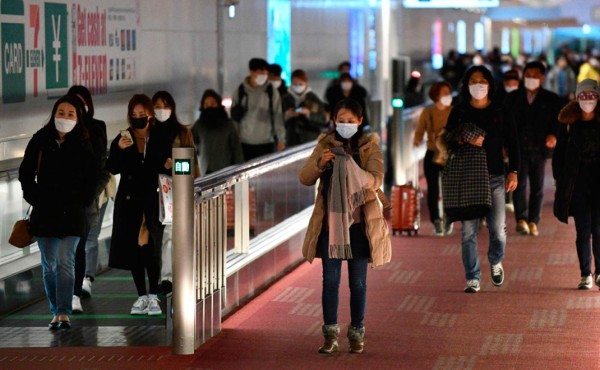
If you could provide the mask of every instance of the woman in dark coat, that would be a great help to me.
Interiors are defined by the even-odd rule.
[[[200,116],[191,129],[200,159],[200,167],[204,174],[209,174],[230,166],[242,163],[244,161],[241,143],[236,125],[228,116],[222,104],[222,98],[216,91],[209,89],[204,92],[200,102]]]
[[[49,122],[33,136],[27,146],[23,160],[19,169],[19,180],[22,186],[24,198],[33,208],[30,220],[32,234],[36,236],[41,256],[44,284],[51,311],[54,316],[49,326],[51,330],[71,328],[69,317],[72,312],[72,299],[73,295],[75,250],[80,239],[87,231],[86,207],[90,205],[95,196],[98,171],[88,132],[83,123],[84,116],[83,103],[75,96],[64,96],[55,103]]]
[[[133,96],[128,105],[128,119],[130,127],[119,134],[112,142],[107,167],[110,172],[121,176],[114,207],[113,224],[109,262],[109,267],[131,270],[139,297],[133,305],[130,314],[141,314],[158,315],[162,313],[157,296],[160,268],[162,226],[158,219],[158,195],[157,190],[159,169],[165,158],[160,158],[162,140],[156,134],[156,129],[153,123],[154,117],[154,109],[151,99],[145,95],[139,94]],[[145,281],[146,271],[148,275],[149,291],[147,290]]]
[[[77,96],[84,105],[85,115],[84,123],[89,133],[90,139],[99,171],[96,189],[96,196],[91,206],[87,208],[86,216],[88,219],[88,230],[80,240],[77,247],[75,261],[75,280],[73,300],[73,313],[81,313],[83,310],[80,299],[84,291],[82,288],[85,283],[86,287],[86,293],[91,296],[91,285],[93,281],[95,273],[97,261],[97,252],[98,242],[94,243],[91,239],[90,232],[92,228],[99,231],[98,223],[102,223],[102,218],[107,205],[101,206],[98,201],[100,195],[104,190],[111,176],[106,168],[107,148],[107,135],[105,122],[94,118],[95,111],[90,91],[85,86],[79,85],[74,85],[69,89],[68,94]],[[87,250],[89,245],[95,245],[96,251]],[[98,238],[96,232],[92,233]]]
[[[573,216],[577,235],[576,240],[576,247],[580,265],[581,279],[577,289],[590,289],[595,279],[596,286],[600,286],[600,195],[597,188],[600,183],[600,107],[597,100],[600,95],[600,88],[596,81],[587,79],[578,84],[576,90],[576,100],[564,107],[559,114],[560,128],[552,162],[553,174],[556,184],[556,192],[554,206],[554,214],[561,222],[568,223],[568,216]],[[596,268],[593,280],[592,276],[592,251]]]

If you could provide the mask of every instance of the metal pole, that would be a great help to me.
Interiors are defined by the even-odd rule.
[[[194,285],[194,188],[193,184],[194,148],[173,148],[172,152],[173,164],[173,236],[172,240],[173,248],[173,306],[174,310],[173,323],[173,354],[183,355],[194,354],[195,346],[195,333],[196,303]]]
[[[219,93],[223,94],[224,92],[225,69],[224,56],[224,22],[223,15],[225,4],[223,0],[216,0],[217,12],[217,67],[218,71],[217,76],[217,85]]]

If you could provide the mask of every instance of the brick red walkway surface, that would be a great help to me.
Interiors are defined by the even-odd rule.
[[[587,291],[577,290],[579,270],[575,247],[574,225],[559,224],[553,217],[551,205],[553,194],[550,185],[547,189],[539,237],[517,235],[512,213],[508,213],[508,240],[504,265],[507,279],[502,287],[492,287],[487,259],[487,229],[482,230],[479,240],[483,276],[481,293],[463,294],[465,279],[461,260],[460,225],[456,227],[453,236],[431,237],[432,229],[425,214],[419,237],[393,237],[393,263],[369,271],[365,345],[365,353],[358,355],[349,354],[347,340],[342,335],[340,353],[330,356],[318,355],[317,349],[321,343],[321,266],[319,261],[301,265],[223,323],[223,331],[190,356],[172,356],[170,347],[21,348],[0,349],[0,369],[176,369],[538,369],[599,369],[600,362],[600,293],[597,287]],[[339,319],[344,335],[349,321],[347,277],[344,271],[339,312]]]

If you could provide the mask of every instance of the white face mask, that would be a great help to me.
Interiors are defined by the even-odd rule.
[[[477,100],[481,100],[485,98],[487,96],[488,92],[488,85],[482,84],[476,84],[472,85],[469,85],[469,90],[470,94],[473,98]]]
[[[268,75],[266,74],[258,74],[254,79],[255,84],[259,86],[260,86],[264,85],[268,78]]]
[[[275,89],[277,89],[281,86],[282,82],[282,80],[271,80],[271,83]]]
[[[155,118],[160,122],[164,122],[168,120],[170,118],[172,111],[171,109],[155,109]]]
[[[341,87],[343,91],[348,91],[352,89],[353,83],[349,81],[346,81],[341,83]]]
[[[306,87],[306,85],[298,84],[294,84],[292,87],[293,91],[297,94],[299,95],[303,93],[305,91]]]
[[[440,98],[440,103],[445,106],[450,106],[452,102],[452,95],[445,95]]]
[[[524,85],[528,90],[533,91],[539,88],[540,86],[540,79],[534,78],[530,78],[526,77],[524,80]]]
[[[350,139],[358,130],[358,124],[348,123],[343,123],[339,122],[337,123],[336,124],[336,130],[340,136],[344,138],[345,139]]]
[[[73,129],[77,123],[77,121],[63,118],[55,118],[55,126],[57,130],[58,131],[62,133],[68,133],[73,130]]]
[[[509,93],[517,90],[518,88],[518,86],[506,86],[504,87],[506,92]]]
[[[587,113],[591,113],[596,108],[598,101],[599,100],[592,100],[582,101],[582,100],[578,102],[580,107],[583,111]]]

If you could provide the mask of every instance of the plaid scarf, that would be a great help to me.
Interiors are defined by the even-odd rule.
[[[364,205],[366,192],[363,187],[367,184],[367,179],[363,170],[357,165],[351,155],[336,153],[329,191],[328,204],[329,246],[329,257],[340,259],[352,259],[352,254],[350,243],[350,227],[353,222],[353,211],[359,206]]]

